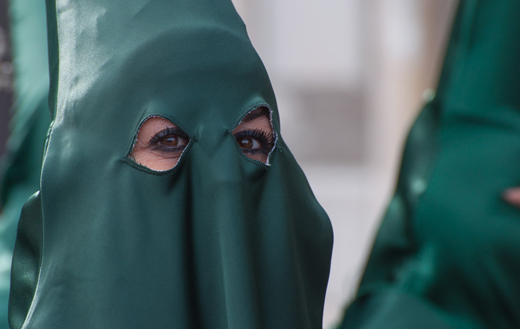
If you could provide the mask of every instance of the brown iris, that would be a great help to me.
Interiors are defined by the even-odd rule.
[[[242,137],[238,142],[241,148],[248,149],[254,148],[253,147],[254,143],[252,138],[248,137]]]
[[[177,146],[179,142],[178,138],[175,136],[169,136],[159,142],[165,146]]]

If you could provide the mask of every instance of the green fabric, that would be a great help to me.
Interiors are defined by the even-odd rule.
[[[14,328],[71,328],[321,328],[324,300],[330,265],[332,231],[329,219],[315,199],[304,175],[280,136],[268,166],[248,158],[241,151],[231,132],[248,111],[260,105],[268,105],[273,111],[273,126],[280,133],[278,109],[268,76],[246,33],[245,27],[229,0],[58,0],[47,2],[51,77],[50,103],[54,118],[47,144],[42,171],[40,196],[35,196],[24,210],[23,223],[42,222],[40,233],[33,230],[40,225],[20,224],[13,264],[13,280],[10,303],[10,324]],[[158,173],[132,163],[127,157],[140,123],[152,114],[169,118],[190,136],[192,142],[174,170]]]
[[[21,327],[30,308],[34,295],[34,286],[37,284],[39,272],[33,270],[41,265],[42,240],[43,236],[41,202],[40,192],[37,192],[27,201],[22,210],[18,226],[15,250],[13,257],[22,261],[13,262],[12,272],[17,274],[12,277],[11,284],[17,288],[17,298],[10,302],[9,315],[9,321],[12,327],[16,328]]]
[[[15,103],[12,121],[10,122],[11,133],[7,146],[7,152],[2,161],[0,180],[0,204],[2,205],[0,217],[0,329],[8,328],[7,312],[12,252],[14,247],[17,226],[21,208],[30,195],[39,190],[40,174],[44,142],[50,122],[50,117],[48,111],[48,94],[49,82],[45,6],[44,2],[33,0],[11,0],[9,9],[15,74]]]
[[[405,150],[396,194],[389,207],[378,234],[355,300],[347,310],[341,328],[472,328],[520,328],[520,211],[502,200],[501,195],[505,189],[520,184],[518,157],[520,153],[520,48],[520,2],[515,0],[490,0],[472,1],[462,0],[459,6],[437,94],[434,100],[426,106],[410,133]]]

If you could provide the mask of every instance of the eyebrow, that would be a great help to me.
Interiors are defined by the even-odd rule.
[[[263,107],[261,108],[259,108],[252,111],[241,121],[246,122],[248,122],[253,120],[259,117],[264,116],[268,116],[268,109]]]

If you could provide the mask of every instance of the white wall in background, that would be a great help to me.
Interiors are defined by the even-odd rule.
[[[317,1],[285,0],[235,0],[236,7],[246,22],[252,41],[263,59],[270,72],[280,79],[288,80],[294,83],[343,84],[356,83],[360,68],[359,37],[359,0],[325,0]]]

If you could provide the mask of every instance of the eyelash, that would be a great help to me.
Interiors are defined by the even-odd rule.
[[[160,143],[165,137],[173,135],[183,138],[189,141],[189,136],[185,132],[178,128],[169,127],[161,131],[151,138],[149,142],[149,146],[152,146],[154,150],[157,150],[165,152],[177,152],[183,150],[186,146],[186,145],[174,147],[168,147],[161,144]]]
[[[237,140],[241,137],[250,137],[258,140],[263,147],[260,149],[242,149],[243,153],[251,154],[255,154],[260,152],[265,154],[269,153],[274,146],[274,142],[276,138],[276,132],[268,133],[263,130],[259,129],[251,130],[242,131],[234,135]]]
[[[243,153],[251,154],[262,153],[267,154],[274,146],[274,142],[276,138],[276,132],[268,133],[260,129],[256,129],[254,130],[250,130],[242,131],[234,135],[237,140],[242,137],[250,137],[259,141],[262,146],[260,149],[242,149]],[[189,140],[189,136],[185,132],[178,128],[168,128],[161,131],[150,139],[149,144],[155,150],[167,152],[176,152],[184,149],[187,145],[175,147],[167,147],[159,143],[166,137],[173,135]]]

